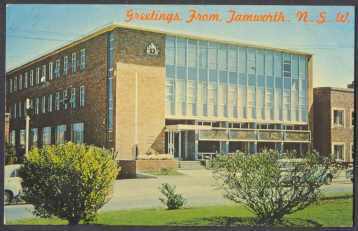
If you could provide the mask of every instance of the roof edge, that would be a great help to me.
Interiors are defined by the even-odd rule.
[[[234,45],[253,48],[258,48],[281,52],[291,53],[293,54],[309,56],[313,56],[313,53],[304,52],[288,49],[278,48],[266,46],[263,46],[255,44],[243,43],[235,41],[217,37],[206,36],[202,36],[190,34],[186,32],[180,31],[168,31],[160,29],[140,26],[123,23],[112,23],[100,27],[95,29],[88,33],[76,39],[70,41],[63,44],[58,47],[39,55],[31,60],[10,69],[5,73],[10,74],[16,71],[26,67],[34,63],[42,60],[50,56],[60,52],[64,50],[89,40],[97,36],[115,29],[120,28],[144,31],[169,35],[186,38],[200,40],[209,41]]]

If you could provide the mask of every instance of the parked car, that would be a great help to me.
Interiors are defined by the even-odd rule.
[[[298,159],[281,159],[279,160],[282,177],[282,182],[284,183],[289,180],[288,177],[288,172],[292,171],[294,170],[296,165],[303,164],[305,160],[297,158]],[[322,166],[318,166],[317,169],[312,176],[313,177],[320,177],[318,178],[321,183],[327,184],[327,185],[332,183],[333,177],[333,173],[330,169],[326,169]]]
[[[351,167],[352,168],[348,168],[346,171],[346,178],[351,180],[352,183],[353,181],[353,168]]]
[[[4,200],[5,204],[10,204],[19,200],[19,198],[22,192],[22,188],[21,184],[22,180],[18,175],[18,171],[21,166],[20,164],[14,164],[12,165],[6,165],[5,168],[4,190]]]

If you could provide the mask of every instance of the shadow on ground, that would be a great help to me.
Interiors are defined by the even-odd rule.
[[[259,224],[256,218],[252,217],[222,217],[216,216],[218,217],[210,217],[198,218],[190,220],[186,220],[178,222],[171,223],[168,225],[197,225],[220,226],[266,226],[268,225]],[[275,227],[321,227],[322,225],[315,221],[306,219],[292,218],[286,218],[279,223],[272,225]]]

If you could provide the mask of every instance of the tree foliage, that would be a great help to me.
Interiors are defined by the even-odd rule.
[[[214,176],[219,184],[223,187],[225,197],[235,202],[243,204],[257,216],[259,223],[270,224],[280,221],[286,215],[302,209],[315,202],[319,199],[320,193],[320,188],[324,183],[323,179],[324,175],[328,173],[330,161],[321,157],[316,153],[309,153],[305,155],[305,158],[299,159],[280,158],[280,155],[274,151],[266,151],[253,155],[249,155],[242,153],[238,153],[234,155],[221,155],[213,160]]]
[[[58,145],[46,146],[41,149],[32,149],[19,172],[20,176],[23,180],[23,188],[24,194],[23,199],[34,206],[34,214],[41,217],[46,217],[55,216],[62,219],[66,219],[70,224],[78,224],[82,219],[86,224],[94,219],[98,210],[110,199],[114,182],[119,170],[113,154],[109,151],[98,147],[69,143],[62,145]]]

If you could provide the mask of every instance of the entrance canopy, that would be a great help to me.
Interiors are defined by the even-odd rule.
[[[181,124],[178,124],[174,125],[166,125],[166,131],[169,132],[187,131],[204,130],[211,130],[212,128],[211,126],[205,125],[197,125]]]

